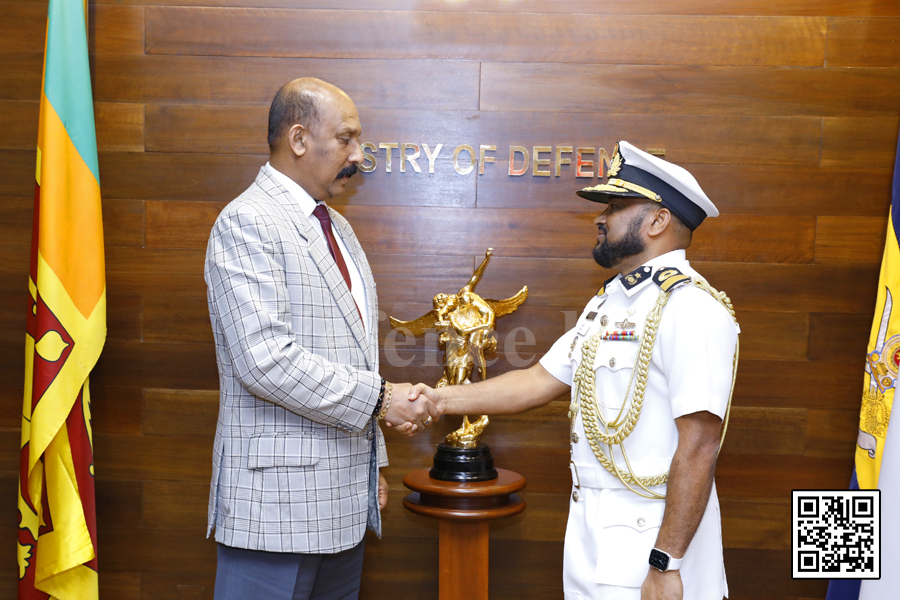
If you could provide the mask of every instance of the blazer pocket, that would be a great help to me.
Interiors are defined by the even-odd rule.
[[[248,460],[248,468],[255,469],[284,466],[289,467],[311,466],[317,463],[319,459],[319,439],[307,433],[268,433],[254,435],[250,441]]]
[[[599,544],[597,565],[594,582],[607,585],[640,588],[649,570],[649,554],[656,541],[661,523],[665,506],[664,501],[641,498],[628,490],[609,490],[600,499],[598,514],[601,530],[597,540]]]

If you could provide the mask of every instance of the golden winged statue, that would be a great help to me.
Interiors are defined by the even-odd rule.
[[[391,316],[390,321],[393,328],[405,328],[414,335],[421,335],[431,328],[440,331],[439,343],[444,347],[445,356],[443,376],[434,387],[469,384],[476,364],[482,380],[487,378],[487,368],[484,353],[496,350],[497,340],[495,329],[496,319],[515,312],[528,296],[527,285],[513,296],[504,300],[484,299],[473,291],[480,281],[493,253],[493,248],[488,248],[483,261],[475,270],[468,283],[455,294],[437,294],[433,299],[434,309],[413,321],[400,321]],[[489,421],[488,415],[483,415],[473,422],[464,415],[462,427],[447,436],[445,443],[459,448],[474,448]]]

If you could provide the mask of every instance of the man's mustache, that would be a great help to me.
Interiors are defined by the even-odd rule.
[[[351,177],[358,172],[358,168],[356,164],[351,164],[341,170],[336,179],[340,179],[346,177]]]

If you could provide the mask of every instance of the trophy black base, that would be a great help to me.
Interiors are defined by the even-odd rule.
[[[490,452],[490,447],[484,443],[478,443],[475,448],[457,448],[441,442],[433,459],[433,467],[429,473],[431,478],[442,481],[471,482],[488,481],[498,478],[498,472],[494,467],[493,458]]]

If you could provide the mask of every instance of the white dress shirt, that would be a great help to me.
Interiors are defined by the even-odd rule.
[[[348,270],[351,282],[351,294],[361,314],[363,326],[366,330],[369,317],[365,287],[359,270],[342,238],[332,222],[332,231],[341,251]],[[299,185],[289,177],[279,171],[267,162],[266,166],[283,186],[297,203],[302,212],[317,230],[321,230],[321,223],[313,213],[318,202],[314,199]]]

